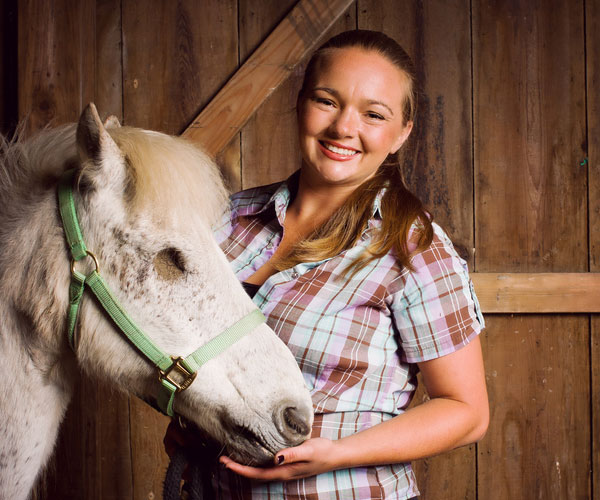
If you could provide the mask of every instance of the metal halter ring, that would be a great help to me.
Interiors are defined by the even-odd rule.
[[[95,266],[95,270],[98,274],[99,272],[99,265],[98,261],[96,257],[93,253],[86,249],[86,253],[88,257],[92,258],[93,261]],[[76,273],[75,266],[75,259],[71,258],[71,274],[75,274]]]

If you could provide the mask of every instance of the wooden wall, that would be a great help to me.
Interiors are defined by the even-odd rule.
[[[415,59],[423,88],[417,125],[406,149],[406,179],[448,231],[474,272],[600,272],[600,0],[356,0],[328,34],[355,27],[382,30],[398,40]],[[296,0],[149,0],[1,0],[0,26],[7,27],[1,35],[0,124],[6,133],[17,120],[28,116],[27,131],[76,119],[86,102],[95,101],[102,115],[115,114],[126,124],[179,134],[294,5]],[[416,464],[423,499],[600,499],[600,320],[596,314],[533,314],[525,315],[488,315],[483,341],[492,417],[488,434],[480,443]],[[83,377],[63,428],[56,457],[36,498],[159,499],[166,461],[161,442],[167,420],[140,402]],[[285,177],[297,168],[294,110],[301,67],[264,104],[218,158],[233,189],[268,183]]]

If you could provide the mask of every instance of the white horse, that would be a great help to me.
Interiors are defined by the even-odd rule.
[[[206,155],[182,139],[107,122],[104,127],[93,105],[87,107],[77,124],[43,132],[28,141],[11,143],[0,139],[0,499],[25,499],[53,449],[58,430],[80,369],[145,399],[156,400],[159,389],[157,371],[119,331],[91,293],[84,293],[75,334],[75,352],[70,348],[66,334],[70,276],[70,257],[57,205],[56,182],[65,169],[75,168],[77,184],[73,197],[86,245],[97,256],[101,274],[131,318],[162,350],[170,354],[186,356],[255,309],[211,235],[210,227],[223,211],[226,195],[218,171]],[[175,396],[174,411],[196,424],[225,447],[232,457],[244,462],[263,463],[270,460],[278,449],[299,444],[308,437],[312,423],[311,400],[296,362],[288,349],[263,322],[198,370],[196,381]]]

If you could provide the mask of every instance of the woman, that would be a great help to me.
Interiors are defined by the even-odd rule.
[[[239,464],[224,456],[219,459],[224,466],[215,474],[220,496],[227,498],[366,498],[407,499],[419,494],[409,462],[477,441],[484,435],[488,421],[488,405],[479,337],[483,322],[464,262],[458,257],[446,235],[404,185],[395,156],[412,131],[415,109],[414,69],[408,56],[396,42],[378,32],[350,31],[332,38],[315,53],[307,68],[297,107],[302,164],[299,171],[283,183],[247,190],[232,197],[231,210],[215,233],[235,272],[265,314],[269,324],[294,353],[312,394],[315,416],[312,438],[297,447],[278,451],[273,467],[257,468]],[[416,388],[416,373],[420,370],[431,400],[406,411]]]

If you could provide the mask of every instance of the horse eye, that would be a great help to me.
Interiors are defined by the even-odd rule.
[[[166,248],[157,253],[153,261],[154,267],[159,277],[167,281],[174,281],[182,277],[186,270],[183,256],[180,251],[174,248]]]

